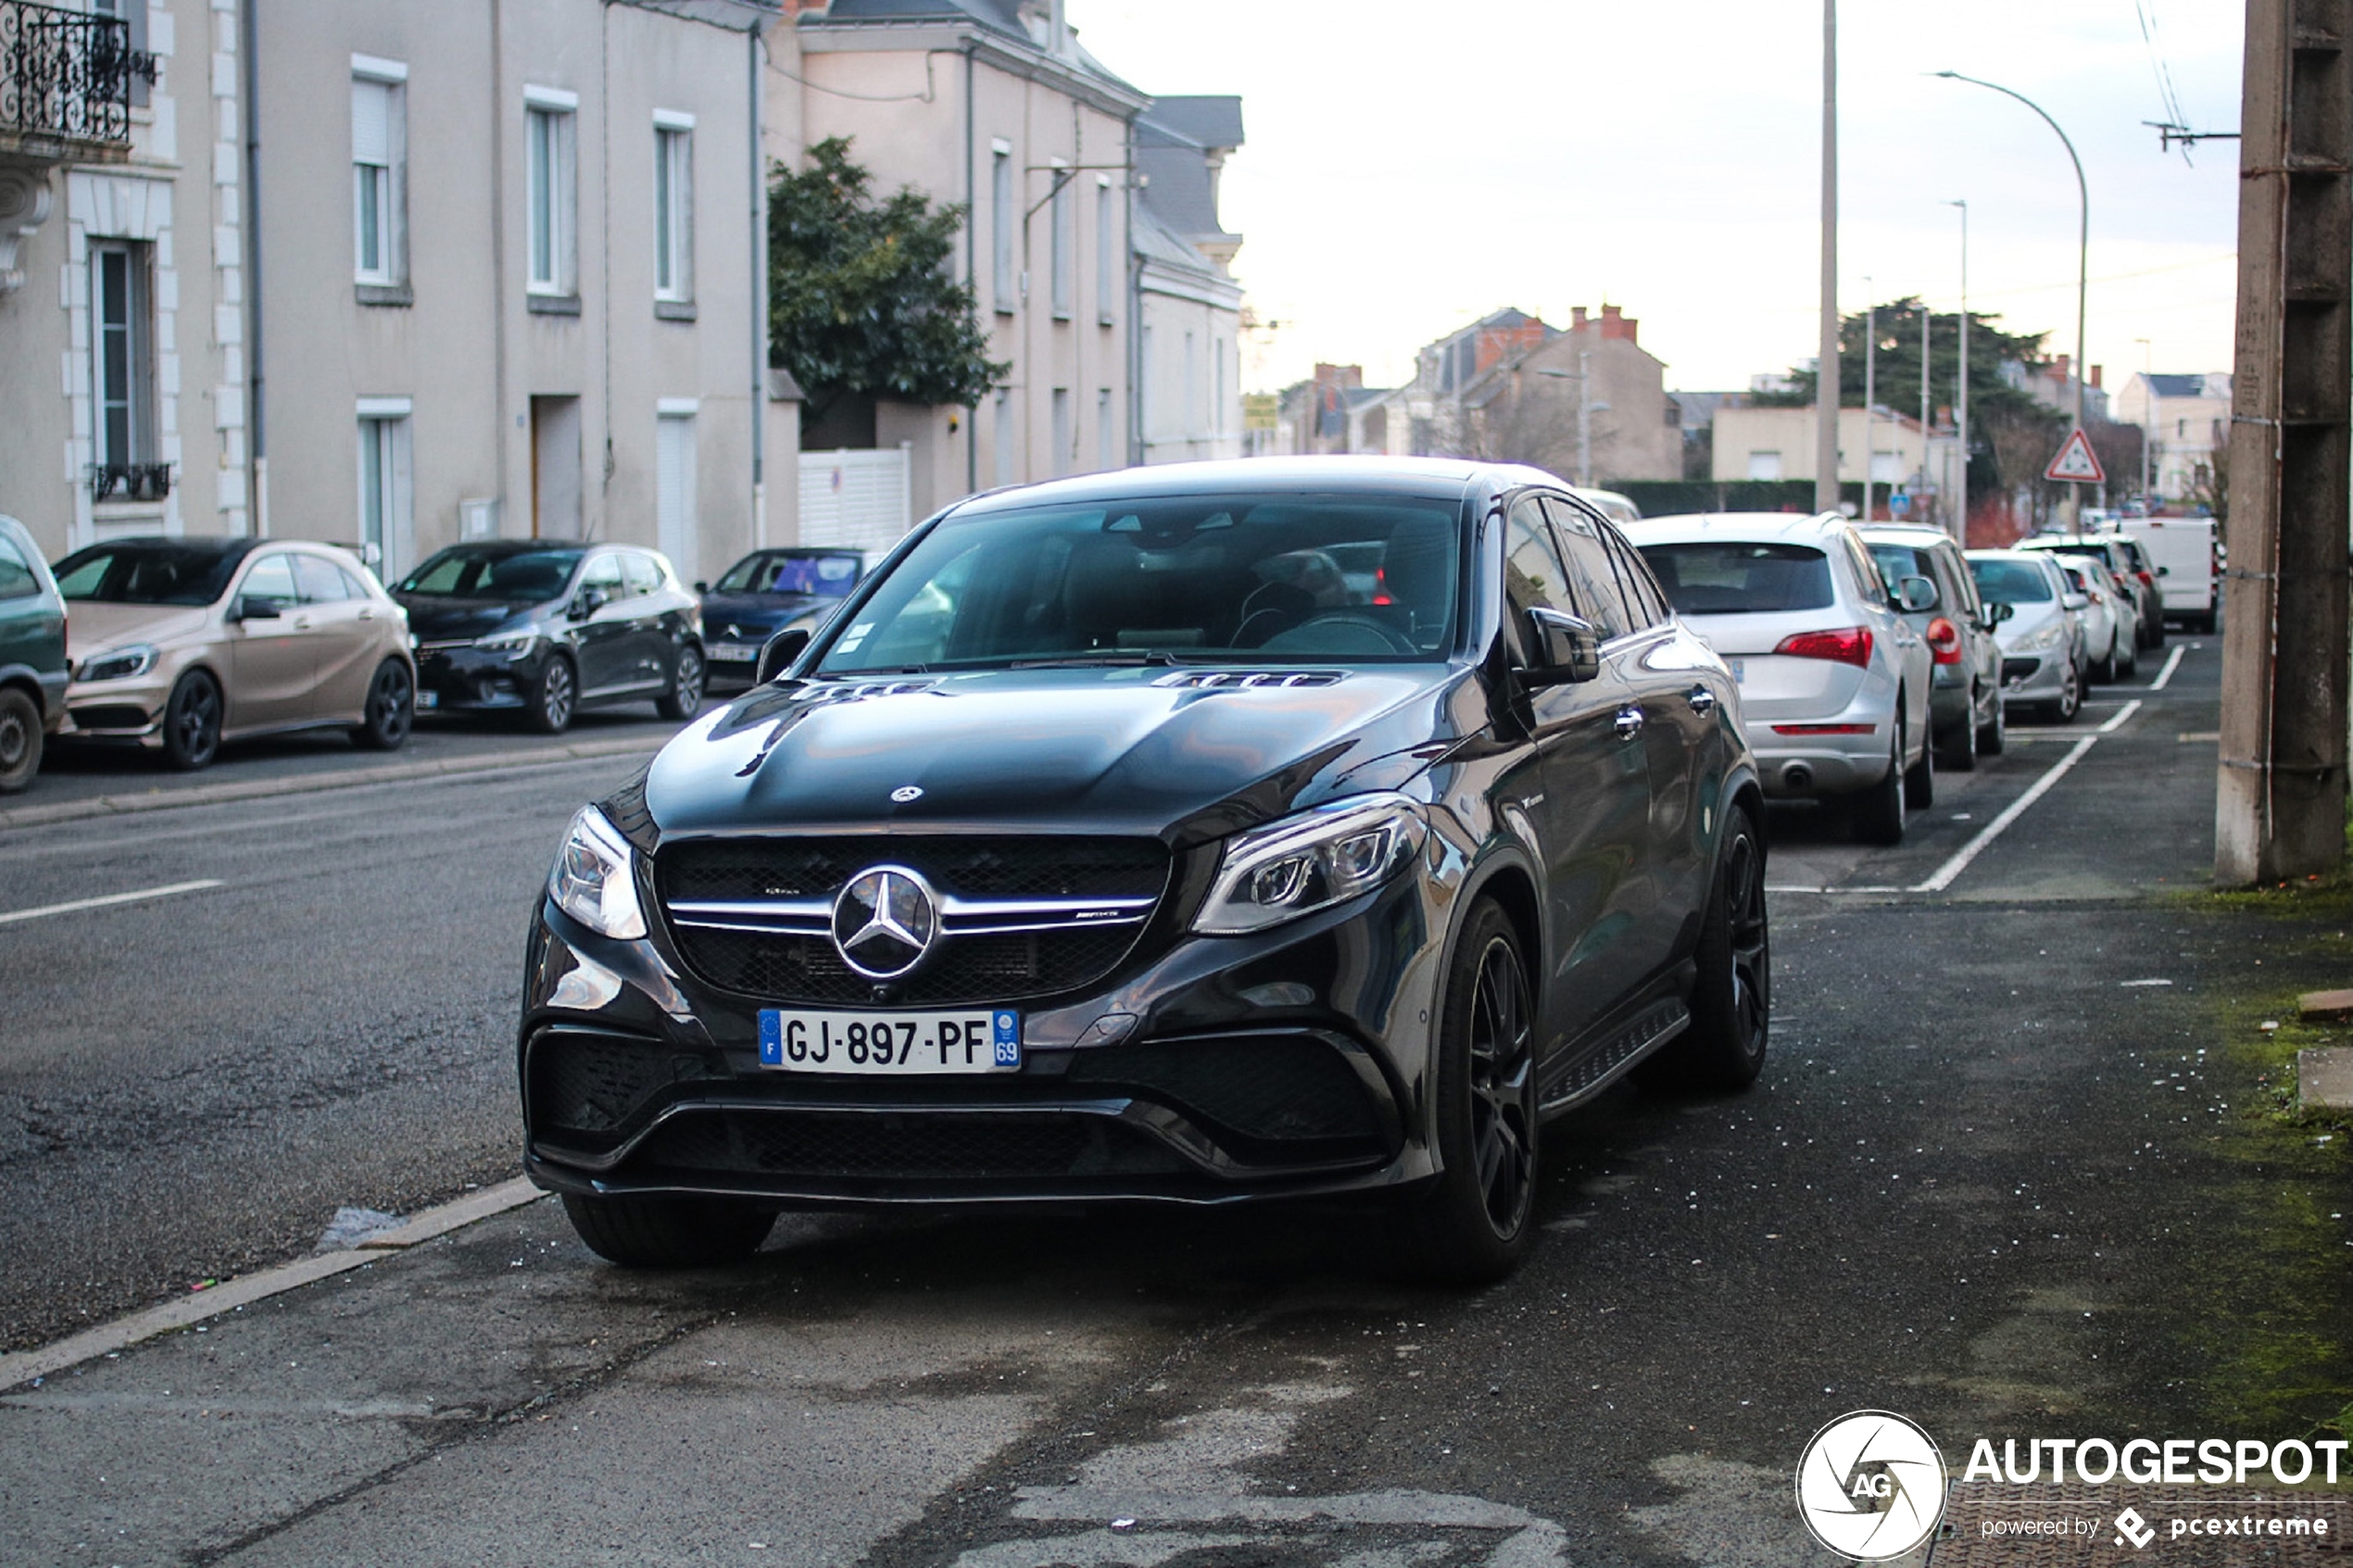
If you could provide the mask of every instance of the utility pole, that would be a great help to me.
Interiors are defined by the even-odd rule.
[[[2353,389],[2344,370],[2353,348],[2347,282],[2353,274],[2353,123],[2345,112],[2348,47],[2353,49],[2353,0],[2247,0],[2243,94],[2236,345],[2229,458],[2232,462],[2215,858],[2215,881],[2231,886],[2323,872],[2343,860],[2347,798],[2348,607],[2347,515],[2353,482]]]
[[[1970,371],[1969,348],[1970,320],[1967,290],[1968,234],[1968,202],[1964,198],[1945,203],[1959,208],[1961,220],[1960,282],[1960,318],[1958,338],[1957,430],[1959,447],[1957,505],[1958,526],[1957,541],[1966,547],[1968,539],[1969,513],[1969,470],[1971,454],[1969,442],[1969,400]]]
[[[2144,347],[2144,418],[2142,423],[2143,437],[2140,470],[2140,493],[2145,513],[2154,516],[2154,505],[2150,496],[2151,451],[2156,431],[2156,397],[2153,377],[2153,346],[2151,338],[2141,337],[2133,340]]]
[[[1861,521],[1868,525],[1873,518],[1875,427],[1874,423],[1875,388],[1876,318],[1872,279],[1867,275],[1864,280],[1867,298],[1866,355],[1866,383],[1864,393],[1865,439],[1863,496]]]
[[[1931,429],[1931,315],[1923,297],[1919,304],[1921,330],[1920,356],[1921,365],[1919,412],[1920,459],[1915,489],[1921,498],[1918,505],[1925,512],[1925,495],[1931,483],[1928,468],[1929,437]]]
[[[1817,366],[1816,510],[1835,512],[1840,505],[1838,419],[1840,400],[1839,321],[1837,296],[1837,130],[1836,108],[1836,0],[1823,0],[1823,107],[1821,153],[1821,262],[1819,343]]]

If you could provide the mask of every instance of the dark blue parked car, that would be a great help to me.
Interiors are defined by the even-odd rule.
[[[853,548],[786,547],[758,550],[737,561],[713,584],[698,583],[709,654],[709,684],[713,691],[751,685],[761,647],[774,633],[816,610],[818,621],[852,591],[863,575],[862,553]]]

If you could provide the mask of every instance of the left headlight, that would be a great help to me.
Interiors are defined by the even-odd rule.
[[[85,682],[107,681],[132,678],[147,673],[154,669],[159,658],[159,650],[153,645],[131,645],[93,655],[82,662],[78,679]]]
[[[574,817],[548,879],[547,893],[560,909],[591,929],[612,939],[632,940],[645,938],[648,930],[634,876],[634,850],[602,813],[594,806],[583,808]]]
[[[1239,935],[1258,931],[1341,902],[1387,882],[1413,859],[1427,839],[1428,827],[1419,806],[1402,795],[1359,797],[1305,812],[1237,837],[1226,848],[1214,884],[1193,926],[1203,935]]]
[[[2055,618],[2017,643],[2014,651],[2023,653],[2046,651],[2057,647],[2065,638],[2067,628],[2063,620]]]
[[[539,639],[536,633],[525,631],[477,638],[473,646],[484,651],[504,653],[516,659],[526,657],[533,649]]]

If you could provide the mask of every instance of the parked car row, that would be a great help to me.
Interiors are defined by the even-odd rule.
[[[2077,716],[2089,685],[2135,674],[2140,648],[2163,645],[2162,611],[2153,592],[2154,576],[2142,584],[2129,551],[2114,552],[2114,535],[2056,541],[2042,537],[2023,541],[2015,549],[1969,551],[1968,559],[1980,594],[2000,614],[1995,634],[2002,649],[2001,687],[2006,702],[2032,709],[2048,721],[2070,722]],[[2148,613],[2157,614],[2156,632],[2148,633]],[[2145,598],[2135,587],[2151,587]]]
[[[542,734],[561,733],[583,709],[649,699],[665,718],[683,721],[699,710],[715,659],[720,684],[747,685],[761,646],[781,624],[821,621],[862,579],[865,561],[856,550],[758,550],[724,573],[715,591],[686,590],[664,557],[645,547],[542,540],[471,542],[438,551],[388,591],[352,550],[322,543],[241,538],[139,537],[94,544],[50,566],[20,523],[0,516],[0,794],[29,786],[51,736],[150,751],[174,770],[208,767],[226,742],[313,728],[346,728],[360,746],[390,750],[405,744],[416,712],[482,711],[509,714]],[[722,635],[705,650],[705,615],[716,612]]]

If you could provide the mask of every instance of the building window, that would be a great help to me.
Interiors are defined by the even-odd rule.
[[[400,63],[353,56],[351,135],[354,186],[355,281],[362,284],[395,286],[404,278],[405,154],[405,68]]]
[[[657,544],[681,579],[694,582],[697,573],[698,521],[697,468],[696,406],[692,400],[664,400],[658,408],[656,456]]]
[[[1097,319],[1101,326],[1112,326],[1115,320],[1115,304],[1119,295],[1120,257],[1117,241],[1117,210],[1113,184],[1108,175],[1097,177],[1096,233],[1096,270]]]
[[[1098,469],[1103,470],[1110,470],[1120,466],[1117,443],[1118,432],[1114,411],[1113,393],[1110,388],[1101,388],[1098,393],[1096,406],[1098,427]]]
[[[1010,314],[1017,308],[1014,270],[1016,216],[1011,144],[1000,140],[993,144],[991,175],[991,228],[993,260],[993,304],[997,312]]]
[[[410,400],[405,398],[361,398],[358,409],[358,476],[359,532],[363,558],[389,582],[409,564],[409,540]]]
[[[1201,383],[1197,359],[1196,333],[1188,331],[1184,336],[1183,376],[1183,407],[1180,433],[1189,438],[1202,428],[1200,417],[1200,399]]]
[[[534,294],[570,295],[576,289],[575,95],[545,89],[526,89],[526,170],[528,289]]]
[[[1226,429],[1224,417],[1227,398],[1226,360],[1226,346],[1222,338],[1213,338],[1212,375],[1213,401],[1210,412],[1210,423],[1213,433],[1222,437]]]
[[[1051,423],[1053,450],[1050,459],[1050,471],[1056,477],[1067,475],[1075,466],[1075,433],[1072,424],[1072,400],[1069,388],[1052,388],[1051,399]]]
[[[1075,244],[1074,217],[1070,185],[1076,175],[1058,162],[1053,172],[1054,184],[1050,205],[1051,259],[1051,307],[1055,319],[1066,320],[1072,317],[1075,265]]]
[[[150,246],[137,242],[93,242],[90,246],[92,312],[92,389],[94,404],[94,462],[103,470],[153,462],[156,449],[153,383],[153,324]]]
[[[1000,387],[995,393],[993,402],[995,484],[1002,485],[1017,483],[1019,477],[1015,470],[1015,449],[1013,402],[1010,388]]]
[[[1750,480],[1777,481],[1782,478],[1781,452],[1778,451],[1753,451],[1748,454],[1747,476]]]
[[[92,0],[90,9],[94,14],[124,21],[127,25],[127,40],[130,50],[145,53],[149,46],[148,0]],[[134,72],[129,78],[130,103],[134,108],[150,107],[152,89],[145,76]]]
[[[684,302],[693,298],[692,117],[656,112],[654,220],[656,248],[656,298],[662,301]]]

